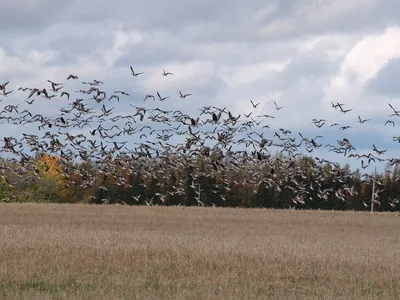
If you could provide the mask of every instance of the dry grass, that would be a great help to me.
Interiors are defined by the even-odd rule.
[[[399,299],[400,291],[399,275],[400,265],[400,218],[395,214],[376,214],[345,212],[253,210],[232,209],[139,207],[64,205],[4,204],[0,208],[0,298],[17,299]]]

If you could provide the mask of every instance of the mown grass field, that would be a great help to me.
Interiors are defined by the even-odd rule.
[[[95,206],[78,205],[1,204],[0,209],[0,299],[400,299],[400,218],[397,214],[311,211],[278,211],[270,210],[158,207]]]

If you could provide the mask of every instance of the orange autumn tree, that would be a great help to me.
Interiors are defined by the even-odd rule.
[[[55,193],[60,199],[64,199],[67,195],[67,191],[64,187],[66,180],[65,172],[62,166],[61,166],[59,157],[50,155],[45,153],[39,160],[38,165],[39,173],[43,179],[47,180],[46,189],[46,193],[50,195],[53,189]]]

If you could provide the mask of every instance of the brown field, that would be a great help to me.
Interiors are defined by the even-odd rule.
[[[1,204],[0,209],[0,299],[400,299],[400,218],[397,214],[311,211],[287,211],[236,209],[99,206],[71,205]]]

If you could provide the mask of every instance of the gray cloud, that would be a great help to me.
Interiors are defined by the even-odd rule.
[[[379,100],[397,95],[400,91],[395,81],[400,70],[400,61],[392,58],[384,67],[376,66],[374,58],[357,61],[357,53],[349,58],[348,54],[363,38],[372,34],[382,34],[387,26],[398,27],[400,22],[398,13],[400,2],[393,0],[367,0],[363,2],[355,0],[313,1],[287,0],[266,2],[259,0],[245,2],[237,0],[205,1],[186,0],[142,1],[114,0],[111,5],[109,1],[20,0],[4,2],[0,11],[0,81],[11,80],[14,90],[21,86],[47,86],[46,79],[64,82],[69,72],[79,75],[82,80],[100,79],[106,83],[105,88],[110,95],[116,90],[126,90],[131,96],[121,98],[120,103],[112,102],[106,105],[117,106],[116,112],[129,112],[135,109],[128,104],[181,110],[195,117],[201,106],[210,105],[225,107],[237,115],[253,111],[254,116],[267,113],[275,115],[275,119],[269,121],[272,135],[279,127],[301,131],[311,136],[320,133],[328,136],[334,142],[348,133],[362,149],[368,148],[373,136],[378,135],[377,142],[390,149],[391,135],[396,135],[395,128],[382,127],[391,109],[375,107]],[[38,106],[30,107],[33,111],[57,115],[60,102],[37,99]],[[166,102],[143,103],[144,95],[158,92],[171,96]],[[345,101],[348,108],[355,108],[352,112],[345,115],[330,107],[329,101]],[[377,72],[370,81],[358,83],[358,74],[376,68]],[[326,128],[316,129],[311,123],[312,118],[327,118]],[[353,127],[349,132],[342,132],[329,126],[336,121]],[[357,114],[373,118],[373,123],[361,125],[357,122]],[[129,65],[145,73],[135,79],[130,74]],[[179,89],[194,95],[183,101],[177,97]],[[376,53],[386,56],[387,45],[377,45]],[[69,81],[65,85],[70,91],[79,89],[77,83]],[[165,79],[161,74],[163,67],[175,74]],[[273,100],[287,107],[278,112],[274,107]],[[13,100],[25,109],[24,99],[17,97]],[[262,104],[255,110],[251,107],[249,99]],[[392,103],[400,108],[400,100]],[[365,51],[358,56],[368,55]],[[394,49],[398,45],[388,45]],[[395,35],[392,40],[400,39]]]
[[[290,0],[265,2],[260,0],[255,0],[245,3],[239,0],[203,1],[188,0],[184,1],[171,0],[161,1],[152,0],[146,1],[129,1],[119,0],[113,1],[112,5],[107,0],[89,1],[36,0],[38,1],[19,0],[5,2],[0,13],[0,28],[7,31],[18,30],[21,34],[40,30],[55,24],[63,25],[67,27],[79,24],[83,29],[82,25],[95,24],[100,28],[120,24],[127,28],[132,28],[144,32],[164,31],[189,41],[218,42],[234,42],[238,41],[251,42],[270,40],[279,40],[313,34],[318,34],[355,31],[369,31],[395,24],[399,21],[399,16],[395,12],[400,8],[400,4],[394,0],[379,1],[371,0],[364,2],[338,0],[326,2]]]
[[[17,33],[21,35],[28,35],[34,32],[40,32],[40,30],[46,27],[59,22],[59,19],[72,3],[68,1],[38,0],[39,1],[20,0],[15,1],[3,1],[1,5],[0,16],[0,32],[4,31]]]

